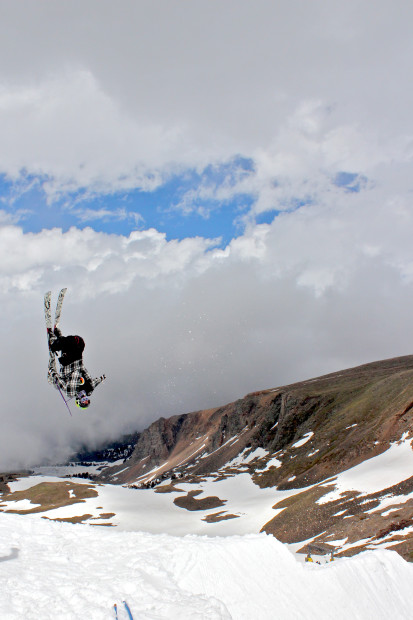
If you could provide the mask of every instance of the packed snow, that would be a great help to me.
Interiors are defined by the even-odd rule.
[[[275,488],[258,488],[248,472],[221,478],[210,477],[191,484],[176,480],[176,491],[159,493],[163,486],[170,491],[170,479],[153,489],[145,490],[98,484],[81,479],[65,479],[42,475],[24,477],[8,484],[12,493],[25,490],[42,483],[68,485],[69,497],[75,498],[77,485],[88,485],[98,494],[62,507],[24,516],[0,512],[0,620],[56,620],[115,618],[113,605],[118,604],[119,620],[128,620],[122,601],[127,599],[135,619],[202,620],[278,620],[347,619],[405,619],[413,617],[411,590],[413,567],[394,552],[382,548],[330,563],[325,556],[320,563],[304,563],[304,555],[294,553],[308,541],[285,546],[271,536],[258,533],[264,524],[281,511],[272,506],[303,489],[279,491]],[[386,488],[410,477],[413,465],[413,453],[407,435],[385,452],[325,482],[336,486],[318,501],[332,501],[351,488],[366,494]],[[222,507],[192,511],[176,506],[173,499],[198,489],[197,499],[216,496],[225,501]],[[37,507],[27,499],[14,500],[2,498],[2,510],[26,510]],[[409,496],[386,496],[379,507],[391,510],[393,505],[405,501]],[[256,457],[267,458],[267,452],[250,454],[246,451],[238,457],[238,466]],[[88,523],[79,525],[51,520],[78,517],[85,514]],[[364,541],[349,543],[344,539],[329,544],[347,549]],[[225,520],[207,522],[204,518],[222,514]],[[278,466],[277,452],[264,466]]]
[[[173,620],[296,620],[367,619],[405,619],[413,617],[413,601],[411,594],[413,567],[392,551],[367,552],[355,557],[321,565],[299,563],[285,546],[272,537],[261,534],[220,538],[192,536],[178,537],[45,521],[33,516],[24,517],[8,514],[0,514],[0,619],[5,620],[74,620],[80,618],[91,620],[114,619],[114,603],[119,606],[119,619],[123,620],[127,617],[121,601],[127,600],[135,620]]]

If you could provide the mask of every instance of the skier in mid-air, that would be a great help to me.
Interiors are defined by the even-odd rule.
[[[62,336],[61,332],[59,328],[55,328],[53,332],[49,334],[49,346],[52,353],[49,358],[48,377],[48,382],[59,388],[69,399],[75,397],[76,405],[83,409],[88,407],[90,403],[90,396],[96,387],[105,379],[105,375],[93,379],[83,364],[83,360],[82,356],[85,345],[83,339],[79,336]],[[59,358],[60,368],[60,372],[57,371],[55,354],[60,350],[61,354]]]
[[[52,320],[50,312],[50,291],[45,296],[45,313],[49,350],[48,382],[60,391],[67,405],[64,395],[69,399],[75,397],[76,405],[85,410],[90,404],[90,396],[96,387],[105,379],[105,375],[93,379],[83,364],[83,351],[85,347],[84,340],[79,336],[62,336],[59,326],[61,308],[66,289],[61,290],[56,310],[54,330],[52,327]],[[55,354],[61,352],[59,359],[61,371],[57,371]]]

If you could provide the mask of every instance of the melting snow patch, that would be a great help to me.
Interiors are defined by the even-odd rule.
[[[30,510],[40,506],[40,504],[33,503],[27,499],[23,499],[21,500],[8,500],[2,503],[7,506],[7,510],[19,511]]]
[[[282,464],[282,461],[275,457],[274,457],[271,459],[266,463],[265,470],[267,470],[271,467],[279,468]]]
[[[244,459],[244,463],[248,463],[255,459],[261,458],[267,455],[268,453],[269,452],[264,449],[259,447],[260,448],[257,448]]]
[[[406,440],[403,435],[402,440],[391,445],[389,449],[380,455],[364,461],[358,465],[337,475],[335,483],[336,488],[319,499],[317,503],[322,504],[330,502],[340,498],[341,495],[347,491],[353,490],[358,491],[363,494],[371,494],[393,486],[398,483],[411,477],[413,468],[413,453],[409,440]]]
[[[312,432],[308,432],[304,437],[292,445],[292,448],[297,448],[302,446],[306,443],[313,437],[314,433]]]

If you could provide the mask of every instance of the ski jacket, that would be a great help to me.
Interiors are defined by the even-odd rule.
[[[55,353],[50,353],[48,372],[48,382],[61,390],[68,398],[72,398],[81,390],[85,390],[89,396],[96,387],[105,379],[105,375],[93,379],[83,364],[83,359],[77,360],[67,365],[60,367],[60,372],[57,371]]]

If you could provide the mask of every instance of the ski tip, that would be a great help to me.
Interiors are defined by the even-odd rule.
[[[123,604],[128,615],[129,620],[133,620],[133,618],[131,610],[127,602],[124,599]]]

